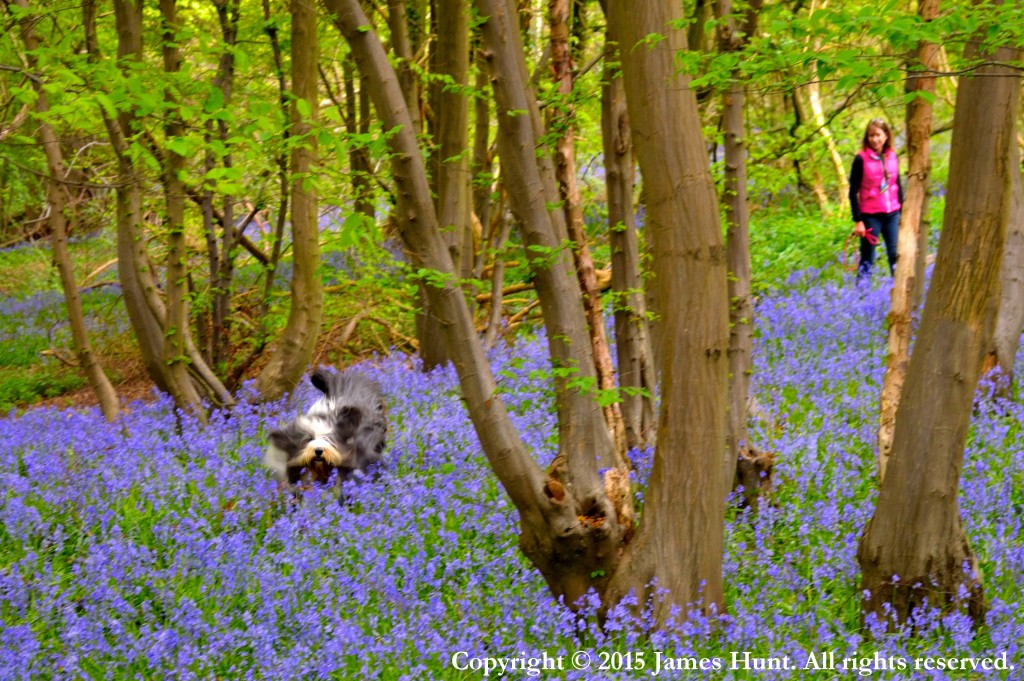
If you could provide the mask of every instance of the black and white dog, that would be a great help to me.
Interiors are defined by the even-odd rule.
[[[270,433],[264,463],[279,482],[297,493],[302,485],[327,482],[335,473],[335,485],[340,497],[340,484],[353,476],[359,477],[372,463],[378,462],[384,449],[387,426],[386,409],[380,387],[364,375],[353,370],[340,373],[319,369],[312,374],[311,382],[322,394],[308,411],[283,427]]]

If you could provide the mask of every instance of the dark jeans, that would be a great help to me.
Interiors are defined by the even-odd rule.
[[[860,261],[857,274],[858,281],[869,279],[876,257],[876,246],[879,236],[884,242],[891,276],[893,274],[898,256],[897,245],[900,210],[887,214],[866,214],[862,216],[867,233],[873,236],[875,243],[865,237],[860,237]]]

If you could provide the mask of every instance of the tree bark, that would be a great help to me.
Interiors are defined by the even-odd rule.
[[[723,198],[727,228],[727,245],[728,291],[730,319],[729,368],[728,446],[725,453],[724,470],[727,493],[733,484],[739,457],[754,458],[748,439],[748,404],[752,369],[753,327],[752,270],[750,256],[749,210],[747,203],[747,156],[745,122],[745,94],[741,71],[736,69],[723,99],[722,127],[724,132],[724,167]],[[715,9],[719,21],[719,50],[724,53],[740,50],[756,29],[757,16],[762,4],[760,0],[750,3],[742,33],[737,30],[731,0],[717,0]],[[748,498],[756,495],[757,490],[744,489]]]
[[[625,531],[593,465],[590,478],[578,474],[562,479],[544,473],[530,455],[512,425],[481,347],[450,254],[441,236],[423,162],[397,78],[375,33],[371,30],[357,0],[323,0],[339,30],[349,44],[361,72],[371,81],[374,104],[385,129],[394,132],[388,136],[396,189],[398,227],[407,248],[424,267],[444,275],[430,279],[425,288],[441,324],[469,413],[490,465],[520,514],[520,547],[543,574],[553,592],[571,606],[591,588],[603,583],[618,559],[618,549]],[[569,278],[569,290],[576,292],[574,282]]]
[[[659,314],[663,320],[664,343],[661,358],[661,408],[655,458],[643,515],[635,540],[628,546],[610,586],[608,602],[635,591],[641,607],[654,597],[654,617],[661,624],[673,615],[673,607],[698,603],[703,613],[724,612],[722,566],[725,507],[722,459],[725,448],[729,342],[726,255],[720,227],[716,190],[710,174],[695,95],[689,86],[690,78],[679,72],[674,56],[687,46],[681,5],[671,0],[638,3],[611,1],[609,25],[619,43],[628,110],[645,192]],[[645,39],[652,34],[665,38],[653,44]],[[654,580],[666,596],[653,592]]]
[[[222,232],[220,248],[220,258],[215,279],[215,291],[213,307],[212,364],[218,366],[225,362],[228,348],[228,336],[231,325],[231,297],[234,272],[234,252],[236,247],[234,210],[235,196],[223,196],[222,201]],[[235,70],[235,47],[237,42],[240,5],[240,0],[214,0],[225,48],[220,57],[215,86],[221,90],[225,107],[231,103]],[[217,122],[218,137],[225,150],[229,148],[231,132],[226,121],[222,119]],[[233,158],[228,150],[220,160],[224,168],[233,168]]]
[[[504,256],[502,254],[511,231],[512,220],[503,202],[499,202],[498,206],[500,213],[495,217],[498,223],[494,240],[488,247],[492,247],[495,254],[491,276],[491,296],[489,317],[483,340],[484,349],[490,349],[495,346],[501,329],[505,264]]]
[[[815,125],[825,141],[829,156],[836,174],[840,200],[849,194],[849,184],[844,163],[833,135],[828,126],[821,101],[821,86],[817,80],[811,80],[807,85],[808,100],[814,120]],[[823,212],[827,212],[828,200],[824,192],[823,183],[819,177],[815,178],[816,191],[819,195],[819,200],[827,209]],[[817,52],[822,50],[820,40],[815,39],[813,45],[813,51]],[[812,0],[808,13],[808,17],[816,11],[817,2]],[[829,0],[824,0],[821,4],[822,9],[827,6]],[[821,187],[820,191],[816,187]]]
[[[369,134],[370,116],[369,96],[365,80],[361,80],[357,93],[356,82],[359,77],[355,70],[355,66],[350,58],[346,58],[343,63],[344,76],[345,82],[346,126],[350,136]],[[371,196],[371,185],[369,177],[371,169],[369,153],[365,144],[350,145],[349,156],[349,164],[355,212],[372,221],[377,220]]]
[[[437,197],[436,208],[445,240],[461,278],[468,279],[473,276],[475,250],[471,219],[471,177],[469,169],[469,103],[465,91],[469,81],[469,39],[468,6],[465,0],[451,0],[437,4],[437,38],[431,65],[432,74],[445,78],[431,84],[428,93],[432,115],[429,122],[434,143],[430,156],[432,188]],[[425,371],[449,362],[437,318],[430,313],[429,304],[424,300],[425,309],[420,324],[420,354]],[[455,83],[459,89],[453,89],[449,83]]]
[[[287,150],[292,132],[286,125],[282,135],[282,145],[275,159],[279,190],[279,201],[272,241],[271,253],[265,271],[265,279],[260,312],[260,330],[258,335],[256,353],[261,353],[267,343],[269,334],[266,328],[267,314],[281,256],[290,203],[289,159]],[[284,57],[276,24],[273,20],[273,16],[269,0],[262,0],[264,31],[270,41],[274,72],[278,85],[278,102],[284,118],[290,120],[291,114],[289,106],[287,78],[284,68]]]
[[[931,229],[930,205],[932,198],[932,189],[930,183],[925,186],[925,192],[922,200],[921,215],[919,223],[918,245],[917,250],[920,255],[916,260],[915,277],[915,284],[911,300],[912,307],[916,310],[920,307],[925,295],[925,280],[926,264],[929,242],[929,234]]]
[[[316,159],[316,139],[312,133],[318,107],[318,93],[316,9],[314,0],[291,0],[292,25],[291,34],[292,55],[291,74],[293,101],[290,108],[290,137],[294,144],[291,154],[291,218],[294,272],[291,283],[291,307],[286,327],[277,347],[256,383],[256,387],[263,399],[274,400],[293,390],[311,361],[322,321],[323,293],[317,272],[320,262],[317,203],[313,172]]]
[[[486,63],[479,63],[476,70],[475,87],[478,94],[474,99],[473,197],[473,211],[485,231],[491,223],[493,172],[493,155],[489,138],[491,118],[490,113],[490,97],[486,95],[489,85]],[[485,253],[481,248],[477,260],[477,269],[474,273],[474,277],[479,277],[483,264]],[[475,58],[479,59],[479,51]]]
[[[62,284],[72,336],[79,364],[98,400],[102,413],[109,422],[115,421],[120,411],[119,399],[100,362],[94,353],[89,339],[73,266],[68,247],[65,189],[60,182],[67,175],[57,133],[47,119],[49,108],[48,96],[39,79],[32,79],[32,86],[37,96],[36,110],[40,117],[38,136],[46,158],[49,177],[46,182],[47,200],[49,204],[49,227],[54,259]],[[24,14],[20,24],[28,65],[33,71],[38,70],[38,58],[34,55],[40,44],[32,19]],[[28,10],[27,0],[12,0],[23,12]]]
[[[411,123],[416,134],[419,134],[422,128],[420,106],[420,94],[418,78],[410,65],[414,62],[414,52],[413,43],[410,31],[406,0],[388,0],[388,26],[391,37],[391,48],[398,61],[398,76],[401,89],[409,112]]]
[[[615,392],[615,379],[609,344],[606,336],[602,304],[593,261],[588,244],[580,194],[576,177],[574,107],[572,100],[573,92],[573,62],[570,47],[570,17],[572,4],[570,0],[549,0],[551,67],[559,96],[559,103],[553,116],[555,128],[560,131],[554,148],[555,172],[564,213],[586,316],[599,389],[607,393]],[[613,439],[619,458],[625,460],[626,436],[620,404],[616,400],[603,408],[605,421]]]
[[[168,146],[165,151],[163,180],[166,205],[167,252],[166,279],[164,289],[166,294],[163,353],[162,359],[169,378],[172,396],[178,406],[198,414],[204,410],[201,397],[190,379],[188,371],[188,355],[185,338],[191,333],[186,305],[186,287],[187,257],[184,228],[185,195],[182,177],[185,166],[185,157]],[[163,23],[162,29],[164,70],[172,79],[180,70],[180,57],[177,45],[179,27],[176,0],[160,0],[159,4]],[[166,139],[170,142],[183,137],[183,127],[172,87],[168,88],[165,95],[168,108],[165,126]]]
[[[915,309],[914,293],[917,283],[918,259],[925,256],[918,253],[920,225],[930,170],[930,141],[933,108],[928,97],[935,94],[935,78],[932,74],[937,67],[938,45],[922,41],[917,48],[916,59],[923,74],[910,76],[905,84],[908,94],[922,92],[926,97],[915,97],[906,104],[908,171],[905,175],[904,201],[899,228],[898,251],[889,317],[887,365],[882,387],[878,436],[879,462],[879,481],[884,478],[892,446],[895,417],[906,372],[912,329],[912,314]],[[921,0],[917,11],[922,21],[929,22],[938,17],[939,0]]]
[[[606,77],[602,90],[602,133],[612,261],[612,287],[615,298],[614,315],[622,414],[627,447],[640,448],[653,444],[656,425],[654,398],[657,378],[654,364],[640,262],[638,237],[633,203],[634,185],[633,147],[621,74]],[[605,51],[605,65],[619,61],[618,49],[609,38]]]
[[[186,308],[184,326],[175,326],[181,337],[184,353],[174,355],[186,357],[186,375],[170,370],[165,361],[165,344],[168,326],[168,310],[147,252],[142,225],[142,190],[138,173],[129,155],[129,134],[133,134],[138,126],[131,110],[119,112],[117,119],[101,112],[118,164],[118,184],[116,195],[118,273],[130,321],[150,377],[160,390],[174,396],[180,407],[194,410],[201,418],[205,418],[200,399],[194,398],[200,388],[216,404],[231,404],[232,397],[209,368],[192,341]],[[131,0],[115,0],[115,17],[118,34],[118,56],[125,70],[142,55],[142,6]],[[83,5],[83,23],[89,60],[93,63],[100,58],[95,22],[95,4],[88,0]],[[184,277],[179,274],[174,280],[184,286]]]
[[[541,305],[552,360],[554,364],[559,426],[560,457],[554,466],[571,478],[580,476],[580,480],[568,480],[568,484],[588,488],[597,483],[597,466],[625,468],[627,464],[615,449],[594,394],[598,386],[586,319],[568,243],[568,236],[550,155],[543,152],[541,116],[529,82],[518,25],[504,0],[476,0],[477,11],[488,18],[481,29],[495,95],[499,126],[498,149],[502,166],[502,178],[509,195],[509,202],[520,228]]]
[[[991,65],[980,67],[975,77],[961,76],[956,102],[946,211],[936,265],[896,416],[893,445],[874,515],[865,528],[857,555],[862,572],[863,611],[893,625],[905,623],[915,608],[922,606],[959,609],[980,625],[986,611],[981,575],[964,532],[957,499],[964,452],[982,360],[991,340],[999,299],[999,277],[1012,191],[1010,145],[1013,138],[1020,86],[1020,76],[1010,67]],[[985,58],[999,65],[1015,60],[1016,51],[1004,48]]]
[[[1024,201],[1019,150],[1017,140],[1012,138],[1010,151],[1011,157],[1012,191],[1010,215],[1003,259],[1000,273],[1001,297],[992,346],[983,369],[983,374],[997,367],[1001,375],[996,377],[998,394],[1007,395],[1014,381],[1014,366],[1024,325]]]
[[[149,375],[161,391],[171,393],[170,384],[162,363],[163,329],[146,295],[156,296],[157,286],[148,262],[141,230],[141,190],[136,171],[128,154],[127,138],[134,126],[132,113],[123,111],[115,118],[102,114],[118,163],[118,179],[116,195],[118,274],[133,331]],[[142,6],[133,0],[115,0],[114,6],[118,43],[118,59],[125,68],[142,57]],[[90,61],[94,62],[100,59],[95,22],[95,3],[91,0],[83,2],[83,22]]]

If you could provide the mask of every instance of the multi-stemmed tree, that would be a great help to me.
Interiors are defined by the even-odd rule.
[[[724,509],[722,453],[725,445],[728,321],[724,251],[718,222],[717,199],[703,149],[695,96],[675,67],[675,51],[686,46],[672,2],[656,3],[643,11],[621,5],[610,9],[621,50],[628,101],[644,102],[629,113],[640,162],[653,178],[646,186],[660,301],[674,301],[661,312],[671,344],[662,366],[663,398],[655,467],[642,521],[636,529],[624,462],[613,458],[611,440],[592,390],[595,376],[583,309],[570,256],[550,157],[539,143],[540,120],[527,75],[517,24],[506,2],[478,0],[484,47],[497,103],[503,178],[527,248],[542,307],[555,374],[559,425],[559,454],[549,470],[540,469],[511,424],[460,292],[458,275],[440,232],[411,118],[386,52],[356,0],[324,0],[335,23],[348,42],[386,129],[391,130],[392,173],[397,189],[397,218],[405,245],[430,272],[425,291],[439,317],[471,417],[490,464],[520,513],[522,549],[546,579],[552,591],[571,605],[593,588],[611,605],[633,590],[645,595],[654,582],[668,596],[657,596],[658,619],[667,620],[672,606],[699,603],[707,611],[722,610],[721,564]],[[662,31],[668,41],[651,49],[644,37]],[[602,476],[597,467],[602,457],[617,464]],[[677,189],[674,177],[690,178]]]
[[[1014,144],[1021,75],[1009,65],[1016,58],[1016,50],[1000,47],[984,59],[989,62],[961,79],[957,94],[946,208],[938,254],[920,325],[896,413],[892,447],[875,511],[863,534],[858,552],[865,612],[903,624],[921,607],[955,607],[980,624],[986,611],[981,574],[964,532],[957,497],[973,403],[983,360],[989,348],[998,310],[1001,265],[1015,177],[1021,174],[1010,145]]]

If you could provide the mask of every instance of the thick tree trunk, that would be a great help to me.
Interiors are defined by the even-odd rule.
[[[659,308],[665,334],[661,366],[661,408],[655,458],[641,523],[635,539],[627,548],[610,586],[608,603],[635,591],[642,607],[650,597],[656,598],[654,614],[658,623],[668,620],[674,607],[697,603],[704,613],[723,612],[722,564],[725,506],[722,460],[726,442],[729,331],[725,249],[722,240],[715,186],[710,175],[695,96],[689,85],[690,78],[678,71],[675,55],[687,46],[681,5],[671,0],[638,3],[611,0],[609,24],[619,44],[631,127],[644,183]],[[653,582],[668,595],[654,594]],[[649,35],[665,37],[651,45]]]
[[[294,389],[311,361],[322,319],[323,294],[317,271],[320,263],[316,190],[310,181],[316,159],[316,140],[312,131],[318,107],[318,97],[316,9],[314,0],[291,0],[292,25],[291,34],[292,56],[291,74],[293,101],[291,107],[290,137],[294,143],[291,155],[291,218],[294,271],[291,283],[291,307],[285,330],[270,360],[256,381],[256,388],[264,399],[273,400]]]
[[[1012,191],[1010,149],[1020,89],[1020,75],[1007,66],[983,66],[974,77],[960,78],[954,122],[947,201],[937,261],[897,412],[893,445],[874,515],[865,528],[857,555],[862,571],[863,612],[893,623],[905,624],[915,608],[923,606],[960,609],[980,624],[986,610],[980,571],[963,530],[958,501],[960,475],[981,363],[991,340],[999,299],[999,276]],[[1014,61],[1015,51],[1003,48],[990,57],[992,62],[1002,64]]]
[[[932,107],[929,97],[935,93],[935,78],[932,74],[937,67],[938,46],[933,43],[921,42],[917,50],[916,59],[923,74],[908,78],[906,86],[907,93],[922,92],[925,97],[915,97],[907,103],[907,127],[908,171],[905,175],[904,201],[899,228],[898,253],[889,318],[887,365],[881,394],[880,425],[878,433],[879,479],[883,480],[892,446],[895,417],[906,372],[912,329],[912,314],[915,309],[914,292],[917,285],[918,259],[924,257],[924,253],[918,253],[920,225],[930,170],[930,139],[932,124]],[[922,0],[917,11],[923,22],[933,21],[938,16],[939,0]]]
[[[615,331],[622,413],[627,447],[640,448],[653,444],[656,425],[654,398],[657,380],[648,324],[640,262],[638,237],[633,203],[634,187],[633,148],[621,75],[607,76],[602,89],[602,133],[612,261],[612,287],[615,297]],[[618,61],[618,49],[609,39],[605,52],[605,64]]]
[[[549,0],[551,67],[559,96],[559,102],[553,117],[554,126],[560,133],[555,141],[554,158],[555,173],[567,227],[588,324],[591,345],[599,389],[606,392],[615,391],[615,377],[609,344],[606,336],[602,303],[594,266],[588,243],[580,193],[576,176],[574,106],[572,102],[573,90],[573,65],[570,47],[570,17],[572,4],[570,0]],[[612,402],[603,408],[605,420],[621,459],[625,458],[626,438],[621,408],[618,402]]]
[[[1001,298],[992,345],[982,373],[998,367],[1000,374],[997,378],[997,389],[1000,394],[1008,394],[1014,379],[1014,366],[1024,325],[1024,200],[1019,150],[1016,139],[1011,139],[1012,203],[1000,276],[1001,286]]]
[[[551,355],[556,371],[555,381],[559,422],[560,456],[554,467],[570,478],[565,483],[586,489],[597,483],[597,466],[626,468],[626,462],[616,451],[593,390],[598,387],[587,324],[571,254],[567,246],[568,236],[550,155],[544,153],[539,109],[528,80],[520,34],[504,0],[477,0],[476,5],[481,15],[488,17],[481,29],[497,105],[499,127],[498,148],[502,166],[502,178],[509,195],[510,204],[521,231],[541,305]]]
[[[89,340],[77,284],[67,242],[67,229],[65,189],[60,182],[66,175],[59,140],[53,127],[47,120],[49,109],[48,96],[39,79],[32,79],[32,85],[37,97],[36,110],[41,118],[38,130],[38,137],[46,158],[49,176],[46,183],[47,199],[49,206],[49,228],[54,260],[61,280],[76,354],[81,368],[98,400],[102,412],[108,421],[113,422],[121,411],[119,399],[93,350]],[[34,71],[38,68],[35,52],[39,45],[33,22],[24,14],[24,19],[20,22],[22,35],[29,67]],[[13,0],[15,4],[27,13],[28,7],[27,0]]]
[[[432,57],[432,73],[445,79],[431,83],[428,93],[432,115],[429,122],[434,142],[430,157],[432,188],[437,197],[436,207],[443,234],[457,271],[463,279],[472,278],[475,254],[471,217],[471,180],[468,155],[469,143],[469,101],[464,91],[469,81],[469,39],[468,6],[465,0],[449,1],[437,4],[437,41]],[[420,354],[425,371],[449,361],[438,318],[431,314],[428,301],[424,300],[424,311],[420,324]],[[458,85],[459,89],[452,89],[450,83]]]
[[[572,606],[592,587],[599,587],[614,568],[626,527],[618,521],[617,510],[608,499],[594,465],[588,478],[578,474],[562,479],[544,473],[529,454],[512,425],[481,347],[450,254],[441,236],[422,158],[397,78],[375,33],[369,29],[358,0],[323,0],[349,45],[362,73],[370,79],[375,107],[385,129],[395,131],[388,139],[392,154],[392,172],[396,187],[398,226],[407,248],[426,267],[446,276],[431,280],[425,288],[438,315],[474,427],[496,475],[520,513],[522,549],[544,575],[552,591]],[[574,283],[570,278],[568,289],[579,299]],[[598,410],[596,422],[607,439]]]

